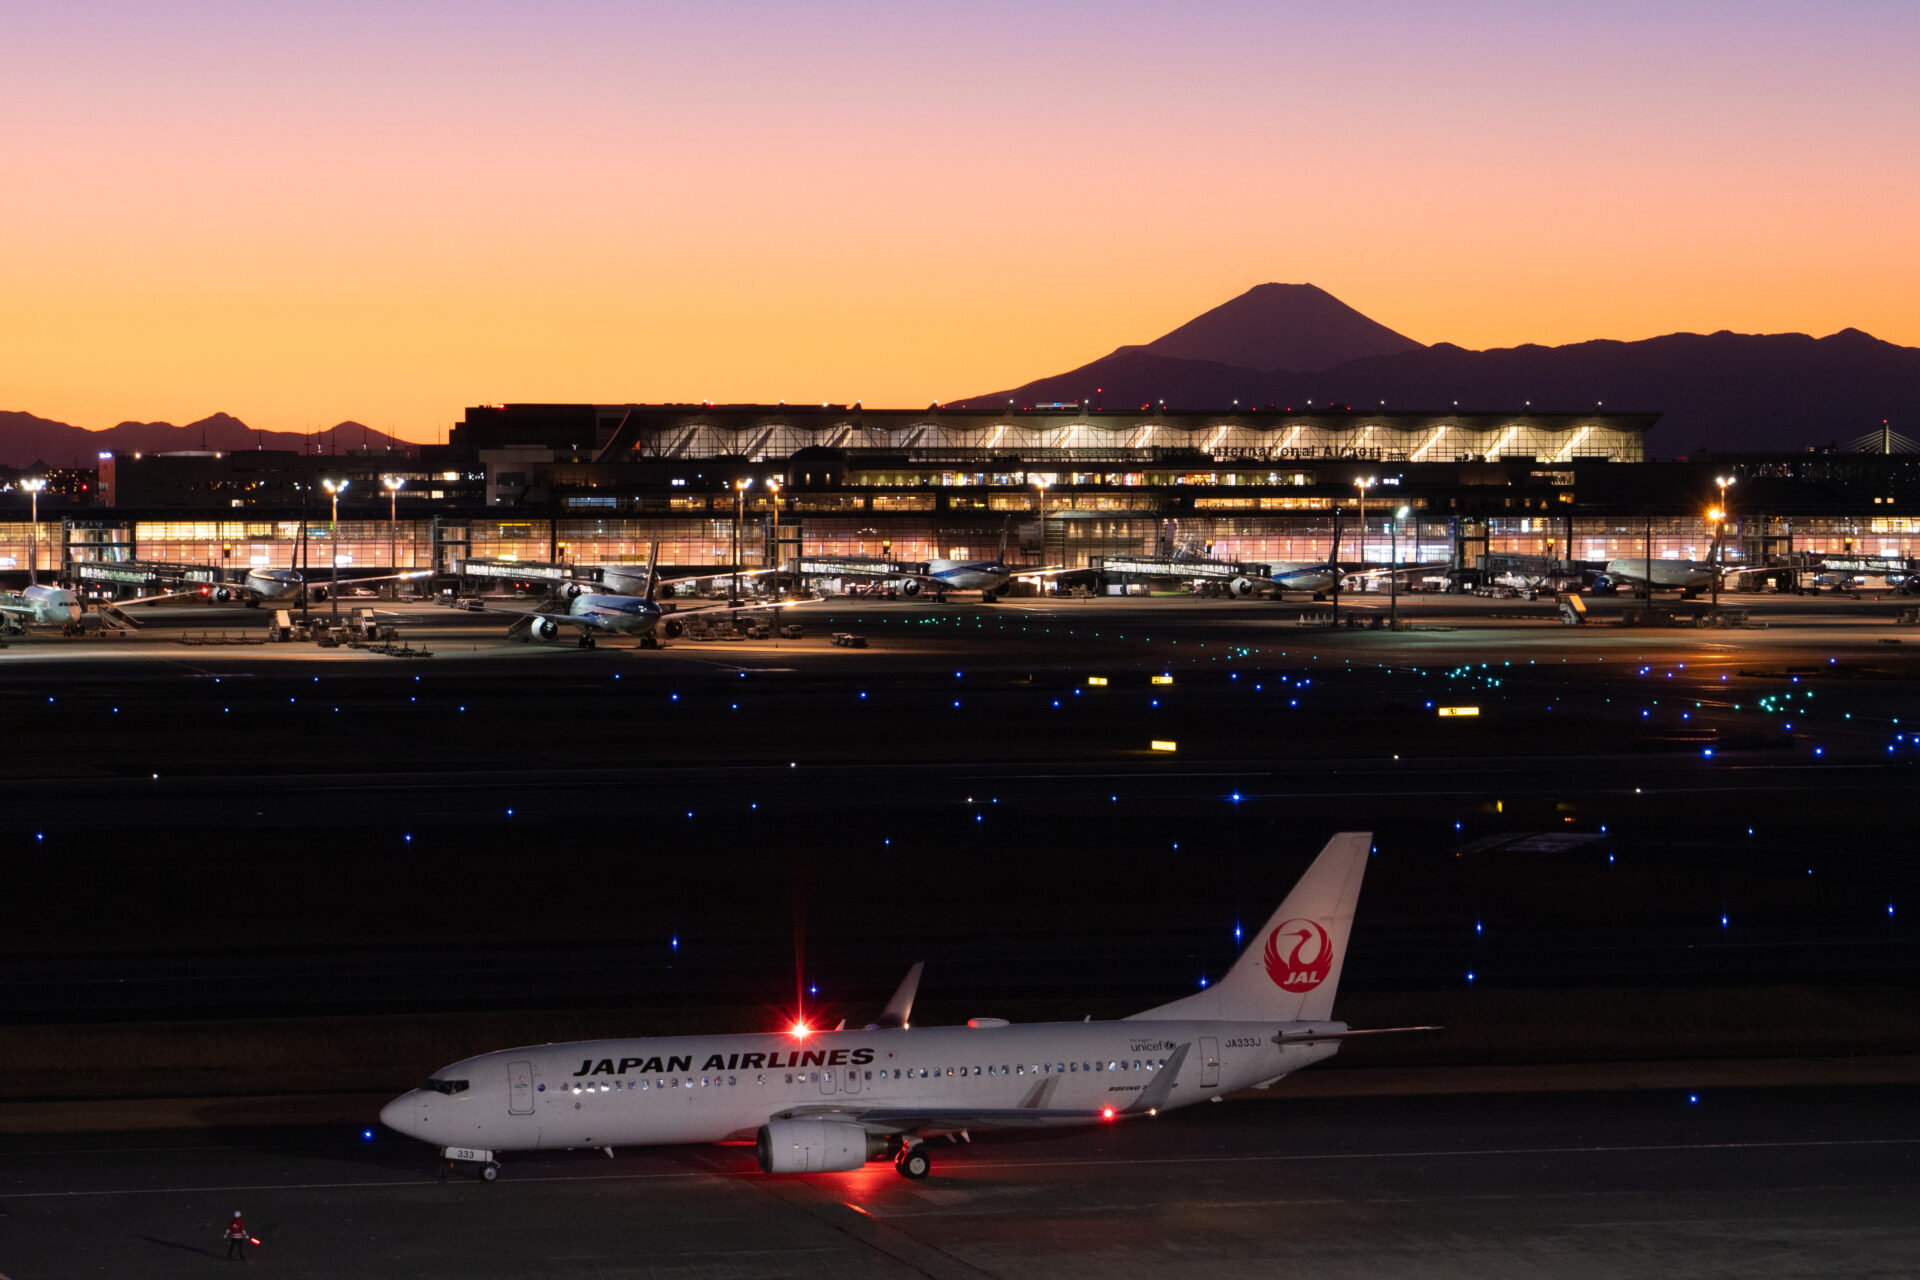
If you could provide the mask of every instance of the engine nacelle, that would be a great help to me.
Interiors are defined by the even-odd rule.
[[[549,619],[536,617],[530,621],[530,630],[533,637],[542,641],[550,641],[556,639],[559,634],[559,624]]]
[[[774,1120],[758,1129],[755,1154],[764,1173],[788,1174],[849,1171],[886,1156],[890,1141],[887,1135],[870,1133],[856,1125],[822,1120]]]
[[[223,603],[233,600],[233,592],[227,587],[218,587],[213,590],[212,596],[214,600]]]
[[[1615,589],[1615,584],[1609,576],[1603,574],[1595,577],[1592,584],[1592,591],[1599,594],[1612,594]]]
[[[563,594],[566,599],[570,600],[578,598],[582,593],[582,587],[577,583],[567,583],[563,590]]]
[[[685,631],[684,623],[674,618],[665,618],[658,625],[659,631],[670,639],[679,638]]]
[[[1245,598],[1253,594],[1256,585],[1246,577],[1237,577],[1230,581],[1227,587],[1228,594],[1234,598]]]
[[[903,595],[910,597],[918,596],[922,589],[922,583],[917,579],[909,578],[902,582],[899,589]]]
[[[316,602],[325,602],[328,598],[328,592],[326,587],[314,587],[309,589],[309,594],[312,600]]]

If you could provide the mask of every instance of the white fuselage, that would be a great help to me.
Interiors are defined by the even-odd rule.
[[[1327,562],[1286,564],[1272,566],[1270,570],[1271,578],[1281,590],[1321,592],[1331,589],[1343,574],[1337,565]]]
[[[1709,586],[1714,578],[1714,567],[1711,563],[1653,558],[1650,568],[1646,558],[1623,557],[1609,561],[1605,571],[1609,578],[1636,583],[1647,583],[1651,572],[1651,584],[1654,588],[1692,590]]]
[[[431,1083],[395,1099],[380,1112],[383,1123],[401,1133],[445,1147],[471,1146],[493,1151],[747,1141],[770,1119],[790,1111],[1083,1112],[1067,1123],[1092,1123],[1189,1105],[1275,1078],[1334,1054],[1339,1041],[1276,1043],[1276,1032],[1344,1032],[1342,1023],[1131,1021],[819,1032],[802,1039],[780,1034],[595,1041],[544,1045],[481,1055],[437,1071]],[[940,1132],[938,1121],[918,1132]]]
[[[80,619],[83,610],[78,597],[72,590],[59,587],[32,585],[17,593],[8,593],[6,612],[28,624],[62,626]]]
[[[584,593],[569,601],[568,614],[598,631],[621,635],[647,635],[654,631],[663,615],[659,605],[641,596],[588,594]]]
[[[946,589],[996,592],[1006,587],[1013,575],[1009,567],[999,561],[979,562],[967,562],[943,559],[928,560],[928,577],[935,580]]]

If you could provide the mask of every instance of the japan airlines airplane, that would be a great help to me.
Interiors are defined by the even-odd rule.
[[[917,968],[877,1025],[861,1030],[732,1035],[547,1044],[486,1054],[451,1065],[381,1109],[381,1122],[399,1133],[438,1145],[447,1161],[477,1162],[489,1181],[498,1173],[497,1152],[684,1143],[754,1142],[760,1167],[768,1173],[835,1173],[891,1156],[902,1176],[919,1180],[930,1171],[927,1139],[998,1127],[1088,1126],[1140,1118],[1275,1082],[1292,1071],[1329,1057],[1353,1031],[1330,1016],[1372,837],[1366,833],[1343,833],[1333,837],[1225,977],[1207,989],[1119,1021],[1016,1025],[986,1017],[955,1027],[912,1027],[905,1014]]]

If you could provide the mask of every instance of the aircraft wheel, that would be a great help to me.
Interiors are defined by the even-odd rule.
[[[479,1176],[483,1181],[492,1182],[499,1178],[500,1166],[495,1162],[489,1162],[480,1169]]]
[[[904,1177],[910,1180],[923,1180],[928,1176],[931,1166],[930,1159],[922,1146],[917,1144],[903,1150],[896,1162],[897,1171]]]

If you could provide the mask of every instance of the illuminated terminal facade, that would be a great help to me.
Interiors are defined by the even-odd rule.
[[[637,564],[657,538],[663,564],[692,568],[732,563],[790,566],[800,555],[991,558],[1007,530],[1009,562],[1081,567],[1099,557],[1184,554],[1269,564],[1325,559],[1339,524],[1342,563],[1447,563],[1467,568],[1489,551],[1600,563],[1623,556],[1706,557],[1720,478],[1730,476],[1728,562],[1760,563],[1789,552],[1920,556],[1920,460],[1911,455],[1808,453],[1649,462],[1645,443],[1657,413],[1422,412],[1334,408],[1116,411],[1075,405],[970,409],[880,410],[854,406],[509,405],[471,407],[444,443],[403,454],[200,453],[102,459],[96,504],[41,512],[39,567],[56,573],[69,560],[175,561],[245,568],[294,564],[304,528],[309,564],[326,564],[330,546],[343,566],[451,571],[466,558]],[[0,514],[0,571],[24,568],[30,546],[25,510]],[[336,526],[323,480],[348,481]]]

